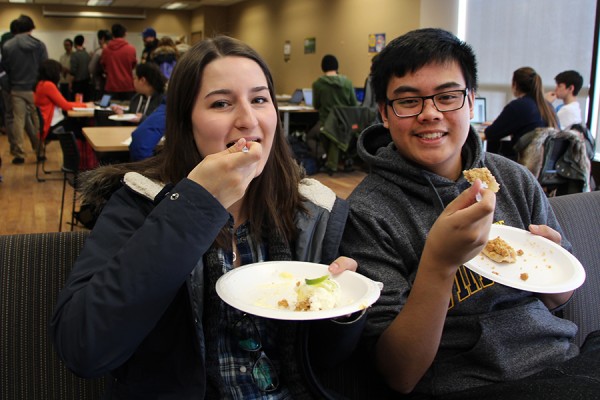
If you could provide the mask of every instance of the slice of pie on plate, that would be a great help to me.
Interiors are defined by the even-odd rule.
[[[516,261],[517,253],[512,246],[511,247],[508,243],[498,236],[494,239],[489,240],[485,247],[483,248],[482,253],[489,258],[494,261],[500,263],[515,263]]]

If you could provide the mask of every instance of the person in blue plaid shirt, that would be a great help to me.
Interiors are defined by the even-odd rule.
[[[313,321],[282,321],[247,315],[221,301],[214,286],[221,275],[241,265],[274,260],[298,260],[328,264],[331,274],[358,268],[355,260],[337,256],[348,205],[320,182],[306,178],[292,157],[280,123],[272,77],[263,59],[243,42],[222,36],[196,43],[177,63],[168,88],[165,146],[156,156],[134,163],[101,167],[82,176],[83,203],[102,211],[58,299],[49,330],[58,353],[70,369],[83,378],[109,375],[107,399],[256,399],[327,398],[333,395],[319,381],[314,371],[329,369],[352,352],[362,331],[364,311],[336,320]]]

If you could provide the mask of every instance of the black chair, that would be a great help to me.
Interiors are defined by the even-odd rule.
[[[39,137],[38,147],[36,150],[36,180],[39,182],[44,182],[47,180],[60,180],[60,177],[50,178],[44,176],[46,175],[50,175],[54,173],[61,173],[61,170],[47,170],[45,166],[46,160],[46,147],[54,140],[58,140],[58,139],[51,129],[45,139],[43,139],[44,120],[40,110],[37,106],[36,108],[39,122],[38,139]]]
[[[79,171],[80,155],[75,136],[73,132],[64,130],[64,128],[60,127],[54,132],[59,139],[63,155],[63,163],[61,170],[63,173],[63,184],[59,226],[59,232],[62,231],[66,186],[68,182],[73,188],[73,194],[71,212],[71,221],[70,223],[72,231],[75,224],[75,216],[76,196],[77,180]]]
[[[580,133],[574,130],[567,130],[559,131],[554,128],[538,128],[520,137],[514,148],[518,156],[518,162],[527,167],[538,180],[540,184],[544,189],[548,197],[581,192],[587,187],[590,176],[590,161],[587,154],[586,142]]]
[[[568,138],[558,137],[548,137],[544,143],[544,155],[542,168],[538,177],[539,182],[549,197],[582,192],[583,190],[584,182],[579,180],[568,178],[561,170],[559,166],[559,162],[569,148],[571,142]]]
[[[345,166],[345,170],[351,170],[356,156],[356,141],[360,133],[366,128],[374,123],[376,119],[376,113],[372,110],[366,107],[358,106],[337,106],[330,112],[321,129],[321,134],[323,135],[336,145],[340,153]]]

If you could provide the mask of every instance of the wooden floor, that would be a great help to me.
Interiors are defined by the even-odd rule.
[[[62,189],[62,174],[56,173],[44,176],[49,179],[44,182],[38,182],[35,177],[36,165],[36,157],[27,142],[28,153],[25,164],[13,166],[6,135],[0,135],[0,155],[2,162],[0,173],[3,181],[0,185],[0,234],[51,232],[58,231]],[[331,188],[342,198],[346,198],[357,184],[364,178],[365,174],[362,170],[349,173],[337,173],[332,176],[324,174],[319,174],[312,176]],[[46,170],[59,170],[62,160],[62,154],[58,142],[52,142],[48,145]],[[63,219],[63,230],[69,230],[71,203],[73,192],[71,187],[67,185],[65,197],[65,215]],[[56,177],[60,180],[49,180]]]

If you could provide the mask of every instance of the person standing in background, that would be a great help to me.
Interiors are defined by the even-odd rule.
[[[166,78],[169,80],[178,58],[178,50],[173,41],[170,37],[164,37],[159,40],[158,45],[149,56],[148,60],[158,65],[161,71]]]
[[[113,38],[103,50],[100,61],[106,75],[106,80],[105,91],[113,96],[113,99],[120,100],[130,100],[135,93],[135,89],[133,83],[133,68],[137,65],[136,51],[134,47],[125,40],[127,29],[121,24],[117,23],[112,26],[111,31]]]
[[[90,100],[90,75],[89,71],[90,55],[86,50],[84,46],[84,39],[83,35],[77,35],[74,40],[76,50],[71,56],[70,64],[71,74],[73,76],[72,91],[73,93],[82,95],[81,99],[77,99],[77,101],[81,102]]]
[[[34,102],[34,88],[37,81],[39,67],[42,61],[46,60],[48,56],[45,44],[31,35],[31,31],[35,28],[34,22],[29,16],[21,15],[17,20],[16,28],[17,34],[3,45],[2,64],[9,77],[11,88],[11,97],[13,109],[13,128],[9,133],[10,151],[13,156],[12,164],[24,164],[26,155],[23,144],[25,132],[28,136],[34,151],[38,149],[38,142],[39,120]]]
[[[144,49],[141,56],[140,63],[142,64],[150,60],[150,55],[153,51],[153,50],[157,48],[159,41],[158,42],[156,31],[151,27],[147,27],[142,33],[144,44]]]
[[[59,83],[58,87],[63,97],[69,101],[73,101],[73,94],[71,90],[72,79],[72,75],[70,73],[71,57],[73,50],[74,42],[68,38],[63,41],[63,45],[65,52],[60,56],[59,61],[62,66]]]
[[[561,129],[566,129],[572,125],[582,123],[582,115],[580,105],[577,100],[577,96],[583,85],[583,77],[576,71],[572,70],[568,70],[560,73],[555,77],[556,87],[554,91],[547,94],[546,98],[551,104],[554,100],[559,99],[563,102],[557,109],[557,115]]]
[[[321,67],[324,74],[317,79],[312,85],[313,93],[313,107],[319,111],[319,116],[318,129],[323,126],[330,112],[337,106],[355,106],[358,104],[355,93],[353,83],[345,76],[338,73],[339,64],[337,59],[334,55],[328,54],[322,58]],[[331,173],[337,171],[339,156],[339,150],[335,143],[332,143],[322,135],[319,135],[321,141],[326,152],[326,162],[324,167],[327,172]],[[317,126],[310,131],[317,131]]]
[[[13,122],[13,115],[12,102],[10,98],[10,84],[8,75],[2,66],[1,62],[2,58],[3,47],[6,42],[14,37],[17,32],[16,25],[18,20],[13,20],[10,25],[10,31],[2,35],[0,39],[0,87],[2,95],[3,107],[3,122],[2,126],[4,134],[8,134],[8,132],[12,130]]]
[[[548,127],[559,128],[557,117],[552,105],[545,98],[541,76],[532,67],[523,67],[513,71],[512,90],[515,99],[506,105],[500,114],[488,128],[484,129],[487,143],[487,151],[503,155],[514,160],[517,157],[513,147],[522,136],[540,127]],[[510,142],[500,140],[511,135]]]
[[[99,30],[97,33],[97,37],[99,46],[92,54],[88,67],[92,83],[92,100],[99,100],[103,94],[106,81],[106,78],[100,60],[103,50],[111,39],[112,37],[110,31],[106,30]]]

